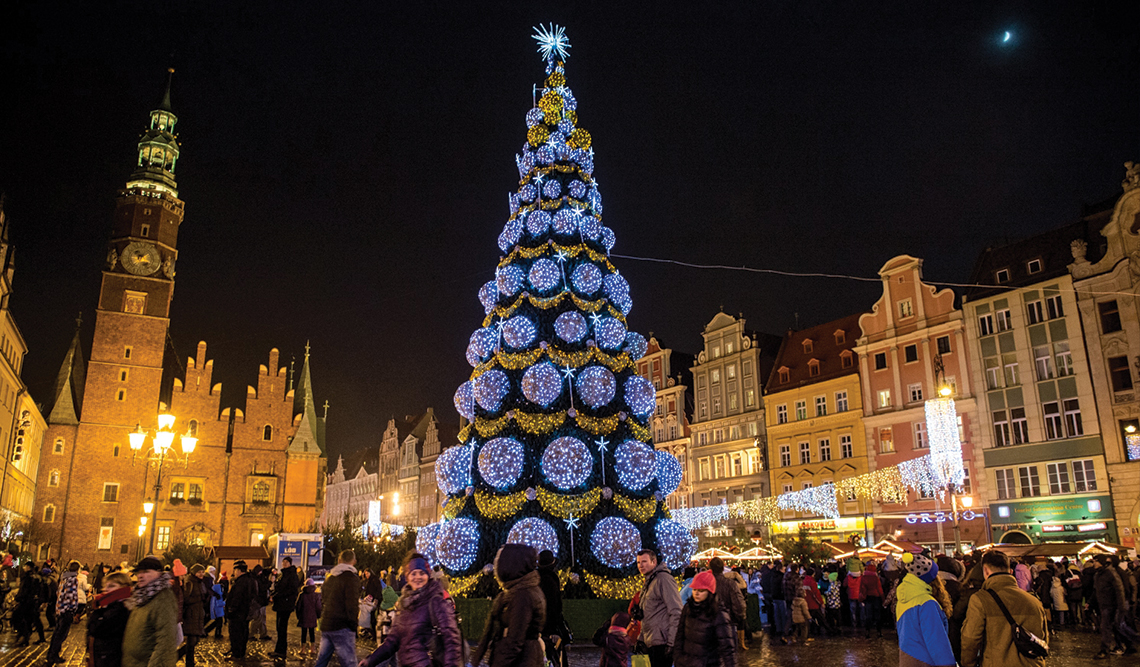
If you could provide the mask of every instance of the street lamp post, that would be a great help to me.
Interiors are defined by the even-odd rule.
[[[954,539],[955,547],[955,554],[961,554],[961,549],[960,528],[959,524],[960,518],[957,505],[957,496],[951,492],[953,516]],[[970,496],[966,496],[961,499],[962,507],[968,509],[973,506],[973,498]]]
[[[151,434],[139,424],[128,435],[132,452],[132,466],[138,458],[143,457],[147,465],[155,464],[156,472],[153,502],[143,502],[144,512],[150,515],[150,537],[148,553],[154,552],[157,529],[157,513],[162,484],[162,470],[168,458],[187,467],[190,457],[196,447],[197,437],[188,430],[180,439],[181,455],[173,451],[175,417],[168,413],[160,413],[158,417],[158,428]],[[147,522],[145,518],[140,521],[140,538],[145,531]],[[145,442],[148,435],[152,436],[152,445],[144,451]]]

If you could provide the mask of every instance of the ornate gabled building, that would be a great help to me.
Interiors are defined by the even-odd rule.
[[[380,515],[383,522],[413,526],[424,525],[438,520],[440,496],[435,479],[434,462],[444,447],[454,445],[459,429],[439,423],[430,406],[424,413],[399,420],[395,418],[390,419],[382,437],[380,452]]]
[[[340,455],[334,471],[327,476],[324,495],[325,503],[321,518],[322,527],[338,528],[344,525],[356,527],[368,521],[369,503],[377,499],[379,492],[379,450],[375,448],[366,448],[349,453],[346,458]]]
[[[139,142],[136,167],[116,200],[89,358],[85,364],[78,332],[62,364],[47,410],[48,426],[41,455],[36,512],[49,536],[40,540],[39,557],[74,558],[88,563],[128,561],[152,547],[157,553],[178,542],[217,546],[258,544],[274,532],[307,530],[317,524],[324,486],[324,419],[317,416],[310,378],[308,348],[296,390],[275,348],[260,370],[257,387],[248,387],[245,409],[220,408],[221,385],[212,382],[213,361],[206,358],[206,343],[201,343],[182,371],[172,370],[169,328],[179,230],[185,212],[174,175],[179,150],[168,84],[161,104],[151,112],[149,125]],[[128,434],[137,428],[155,430],[160,411],[175,415],[175,432],[197,438],[197,446],[184,462],[176,459],[177,441],[159,466],[131,447]],[[141,536],[138,529],[145,503],[155,503]]]

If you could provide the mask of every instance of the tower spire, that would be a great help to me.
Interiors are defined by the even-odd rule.
[[[171,88],[172,76],[175,71],[174,68],[168,68],[168,77],[165,92],[159,106],[159,110],[172,111],[170,98]]]
[[[163,97],[157,108],[151,111],[149,126],[138,142],[138,155],[136,168],[127,183],[127,190],[140,189],[163,192],[168,192],[177,198],[177,186],[174,175],[177,160],[179,156],[179,147],[173,128],[178,119],[172,111],[170,98],[173,68],[167,68],[168,76]]]

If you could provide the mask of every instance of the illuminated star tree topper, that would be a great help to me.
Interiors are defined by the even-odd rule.
[[[554,60],[565,61],[569,56],[568,52],[571,47],[564,27],[551,23],[548,27],[541,24],[533,28],[536,32],[532,36],[538,43],[538,51],[547,62]]]

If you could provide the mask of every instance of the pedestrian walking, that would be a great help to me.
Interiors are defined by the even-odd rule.
[[[637,554],[637,568],[644,577],[644,583],[639,596],[638,613],[641,617],[641,637],[645,644],[652,667],[668,667],[672,662],[672,647],[682,609],[681,599],[675,582],[664,563],[659,563],[656,551],[644,549]]]
[[[843,586],[847,593],[848,602],[852,628],[858,630],[863,624],[863,607],[860,598],[860,579],[863,573],[863,563],[855,557],[847,560],[847,574]]]
[[[209,606],[211,619],[205,628],[207,637],[213,631],[215,639],[220,639],[223,625],[225,624],[225,601],[223,584],[224,580],[215,580],[209,585],[210,591]],[[211,567],[207,569],[207,575],[204,580],[209,584]]]
[[[42,603],[46,603],[45,612],[48,630],[55,630],[57,623],[56,607],[58,596],[58,590],[60,579],[54,565],[54,561],[50,559],[45,562],[40,574],[40,579],[43,592],[40,598]]]
[[[770,590],[765,590],[766,595],[771,598],[773,613],[773,637],[783,637],[790,622],[788,614],[787,601],[784,596],[784,587],[785,569],[781,561],[774,561],[773,570],[769,582]]]
[[[956,665],[948,633],[949,628],[947,616],[942,606],[932,593],[932,584],[937,577],[938,566],[927,554],[904,553],[902,557],[902,564],[906,572],[897,589],[896,617],[899,645],[899,667],[952,667]]]
[[[619,611],[601,625],[595,633],[592,639],[593,643],[603,649],[602,656],[599,663],[599,667],[628,667],[631,645],[628,635],[628,627],[631,620],[628,613]]]
[[[236,561],[233,567],[233,578],[225,598],[224,615],[228,621],[230,646],[229,659],[234,660],[245,660],[249,636],[249,618],[257,593],[257,584],[244,561]]]
[[[1135,633],[1127,624],[1126,619],[1129,607],[1124,585],[1113,557],[1101,553],[1094,560],[1094,587],[1100,618],[1101,648],[1094,658],[1103,659],[1109,655],[1136,654]]]
[[[124,602],[130,613],[124,633],[122,667],[174,667],[177,661],[178,645],[176,638],[178,611],[176,597],[172,590],[173,580],[171,573],[163,571],[161,562],[155,556],[146,556],[133,569],[138,581],[131,594]]]
[[[717,556],[710,560],[710,567],[717,584],[717,590],[721,592],[715,597],[721,608],[728,612],[730,620],[733,625],[734,635],[737,639],[734,643],[741,648],[744,648],[744,635],[746,607],[743,597],[737,585],[736,579],[731,576],[731,570],[726,570],[723,560]]]
[[[785,627],[785,633],[781,640],[783,644],[788,644],[791,637],[793,637],[796,630],[793,619],[790,617],[792,607],[796,596],[802,594],[802,578],[800,572],[800,566],[795,564],[789,564],[784,572],[783,581],[783,594],[787,607],[787,613]]]
[[[314,580],[309,578],[298,598],[296,609],[298,624],[301,629],[301,647],[302,653],[306,652],[315,655],[316,649],[315,631],[319,620],[322,606],[321,594],[317,592]]]
[[[838,634],[840,631],[842,597],[841,586],[838,580],[838,572],[829,572],[827,576],[829,581],[826,597],[826,611],[825,615],[832,634]]]
[[[13,621],[17,634],[16,647],[28,647],[32,631],[38,631],[39,639],[37,643],[45,643],[44,627],[40,618],[40,609],[43,586],[40,576],[36,571],[33,563],[25,562],[21,569],[19,588],[15,597],[16,607]]]
[[[821,630],[825,631],[829,634],[834,634],[835,630],[829,622],[824,611],[825,602],[815,578],[816,570],[812,567],[806,567],[801,587],[809,611],[810,617],[818,623]]]
[[[254,603],[251,607],[249,625],[249,636],[255,638],[259,641],[266,641],[270,639],[267,627],[267,609],[269,604],[270,576],[269,570],[258,564],[254,568],[250,575],[257,586],[257,592],[254,598]]]
[[[1043,643],[1048,634],[1048,620],[1040,601],[1022,589],[1012,572],[1009,558],[999,550],[990,550],[983,555],[980,563],[985,579],[980,591],[970,597],[966,619],[962,629],[962,664],[971,666],[980,663],[982,667],[1043,667],[1046,663],[1043,657],[1029,657],[1021,653],[1014,639],[1014,627],[1007,615],[1024,630]]]
[[[356,636],[358,628],[360,581],[355,565],[356,557],[354,550],[346,550],[339,553],[338,563],[329,573],[323,586],[322,598],[322,610],[320,620],[321,640],[315,667],[326,667],[335,651],[342,667],[356,667],[358,661],[356,655]]]
[[[394,656],[401,667],[463,667],[463,649],[454,606],[440,580],[432,575],[432,570],[423,554],[413,553],[404,567],[407,583],[400,596],[391,630],[384,642],[359,663],[359,667],[374,667]]]
[[[186,667],[195,667],[195,650],[200,640],[206,636],[206,611],[211,598],[211,593],[206,585],[204,565],[196,564],[191,567],[182,584],[182,628],[185,642],[178,652],[179,657],[184,659]]]
[[[78,608],[78,594],[79,588],[78,575],[80,568],[79,562],[74,560],[69,563],[68,568],[61,576],[56,597],[55,612],[56,626],[47,655],[47,665],[51,665],[61,662],[60,653],[64,642],[67,638]]]
[[[287,644],[289,624],[289,618],[296,605],[300,589],[300,582],[298,572],[290,557],[285,557],[280,573],[274,587],[272,603],[276,618],[276,628],[277,636],[275,649],[269,656],[277,658],[285,658],[287,653]]]
[[[673,661],[676,667],[736,667],[736,657],[733,628],[728,614],[716,600],[718,584],[712,572],[705,571],[696,575],[692,584],[693,596],[682,608],[673,643]]]
[[[863,608],[865,637],[870,639],[872,630],[877,631],[879,637],[882,637],[881,621],[880,619],[884,595],[882,584],[877,572],[874,562],[867,564],[864,572],[859,581],[859,600]]]
[[[101,581],[103,587],[101,592],[94,597],[92,608],[87,621],[89,667],[120,667],[122,662],[122,653],[123,639],[130,613],[124,602],[132,595],[130,576],[122,572],[105,574]]]
[[[561,583],[557,570],[557,563],[552,551],[544,550],[539,554],[538,569],[541,589],[545,600],[546,612],[542,634],[549,663],[555,667],[564,667],[567,658],[565,643],[568,639],[563,614]]]
[[[793,644],[799,643],[806,644],[808,639],[808,625],[811,619],[810,609],[809,609],[802,586],[797,592],[792,601],[791,612],[793,628],[793,632],[789,642]]]
[[[539,576],[536,570],[537,554],[534,548],[526,545],[509,543],[500,548],[494,561],[493,570],[501,590],[492,603],[482,637],[471,659],[471,665],[478,667],[486,654],[489,667],[541,667],[545,660],[539,637],[545,621],[545,601],[539,583]],[[676,586],[670,586],[676,596]]]

